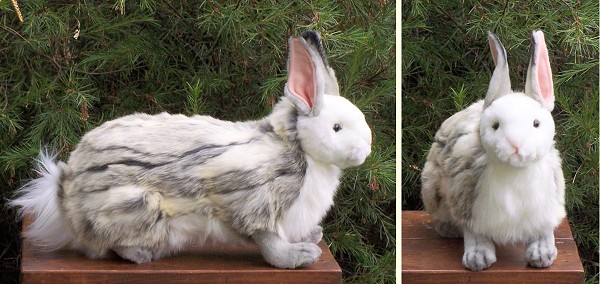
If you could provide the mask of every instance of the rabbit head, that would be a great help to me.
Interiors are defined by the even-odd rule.
[[[313,31],[307,31],[300,37],[291,37],[289,42],[288,78],[285,88],[285,97],[294,104],[298,113],[297,129],[302,149],[313,159],[323,163],[335,165],[342,169],[362,164],[370,153],[371,139],[371,131],[362,112],[348,100],[339,95],[339,88],[334,71],[329,65],[321,43],[319,34]]]
[[[554,94],[552,76],[547,49],[542,31],[533,31],[532,36],[532,47],[525,88],[525,92],[513,92],[511,88],[506,52],[498,37],[489,31],[488,36],[489,43],[496,66],[491,79],[485,99],[480,125],[481,142],[489,157],[491,162],[496,161],[515,167],[524,167],[541,159],[552,149],[554,142],[555,125],[550,112],[554,107]]]

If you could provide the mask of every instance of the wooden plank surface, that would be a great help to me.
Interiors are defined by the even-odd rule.
[[[175,256],[143,264],[135,264],[115,257],[108,259],[87,259],[81,253],[67,250],[49,254],[36,254],[27,242],[23,243],[21,278],[22,283],[227,283],[341,283],[342,274],[341,269],[334,258],[325,242],[321,241],[319,245],[323,251],[319,261],[305,267],[293,270],[274,268],[263,260],[257,246],[253,244],[240,246],[209,245],[202,247],[193,247]]]
[[[459,238],[455,239],[449,239],[438,236],[433,227],[433,222],[428,214],[422,211],[402,211],[402,281],[406,283],[583,283],[583,269],[571,231],[566,220],[561,225],[555,232],[555,240],[558,251],[557,258],[551,267],[541,269],[529,267],[524,259],[525,248],[523,244],[496,246],[497,260],[490,268],[481,272],[472,272],[463,267],[462,263],[463,247],[463,240]]]

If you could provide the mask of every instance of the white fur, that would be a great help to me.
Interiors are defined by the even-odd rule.
[[[208,241],[233,244],[237,243],[241,243],[246,240],[221,221],[216,218],[212,218],[197,214],[185,214],[168,223],[170,233],[167,241],[168,243],[162,255],[167,255],[181,250],[191,244],[200,246]]]
[[[9,206],[19,206],[19,215],[22,217],[27,214],[33,216],[33,221],[24,234],[40,251],[52,251],[63,247],[71,241],[73,236],[71,230],[65,222],[59,207],[57,193],[59,189],[59,183],[61,176],[61,166],[54,163],[54,157],[48,155],[48,153],[42,151],[37,161],[38,168],[36,170],[40,177],[32,180],[27,183],[17,191],[18,198],[14,199],[9,202]]]
[[[473,206],[473,217],[470,226],[474,233],[482,234],[491,238],[497,243],[524,242],[535,236],[541,236],[557,227],[566,214],[564,206],[564,196],[559,189],[565,185],[556,184],[557,180],[542,177],[553,175],[551,165],[557,162],[547,156],[540,161],[523,168],[513,167],[500,163],[490,162],[480,181],[480,190]],[[562,183],[562,178],[557,181]]]
[[[281,238],[289,242],[297,242],[308,235],[319,223],[333,204],[333,199],[338,186],[341,173],[341,169],[362,164],[371,151],[371,131],[359,109],[345,98],[338,96],[324,95],[323,109],[318,116],[299,116],[298,127],[303,149],[307,154],[307,169],[303,185],[298,198],[277,225],[277,232]],[[343,128],[337,132],[333,131],[333,126],[337,123]]]
[[[371,149],[371,131],[365,120],[364,116],[358,108],[345,98],[338,96],[324,95],[324,106],[319,116],[300,116],[298,119],[298,128],[303,150],[314,159],[327,164],[332,164],[342,169],[362,164],[370,153]],[[340,125],[342,129],[338,132],[333,132],[333,127],[336,123]]]
[[[473,208],[473,219],[470,225],[473,232],[491,237],[495,241],[501,243],[526,241],[533,236],[540,236],[557,227],[566,214],[564,207],[564,183],[562,179],[546,178],[556,176],[554,170],[561,167],[556,153],[550,153],[553,149],[554,123],[549,111],[537,101],[521,93],[513,93],[493,101],[489,107],[483,110],[480,127],[481,142],[487,154],[488,165],[479,182],[479,192]],[[491,126],[496,122],[500,126],[495,131]],[[534,119],[540,123],[538,127],[533,126]]]
[[[307,156],[308,167],[303,186],[297,199],[284,215],[277,225],[277,232],[280,237],[288,242],[298,242],[309,234],[319,223],[325,216],[327,212],[333,204],[333,198],[339,183],[339,178],[341,174],[341,170],[335,166],[323,164]]]
[[[551,115],[548,110],[542,107],[539,102],[521,93],[514,93],[502,97],[492,102],[490,106],[484,109],[481,117],[480,132],[482,145],[488,153],[494,153],[489,157],[497,159],[516,167],[526,167],[530,163],[537,161],[546,156],[554,144],[553,139],[555,126]],[[500,126],[495,131],[492,127],[495,122]],[[533,126],[534,119],[540,123],[538,127]]]
[[[564,199],[564,183],[558,151],[554,147],[555,125],[550,112],[553,108],[554,97],[551,72],[547,55],[547,50],[542,31],[534,31],[532,35],[534,43],[533,55],[527,74],[526,93],[510,91],[510,83],[505,50],[495,35],[490,34],[490,46],[495,47],[494,59],[498,62],[491,80],[485,106],[481,115],[480,128],[481,144],[486,151],[487,167],[477,185],[480,189],[473,205],[473,218],[469,225],[473,233],[485,235],[500,243],[527,241],[544,237],[554,230],[565,216]],[[500,84],[502,88],[492,87]],[[544,90],[538,86],[545,86]],[[545,76],[536,76],[541,73]]]

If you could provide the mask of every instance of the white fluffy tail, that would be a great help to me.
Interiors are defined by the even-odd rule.
[[[18,213],[20,218],[27,216],[32,219],[32,223],[29,225],[24,233],[25,238],[38,250],[47,251],[57,250],[67,245],[72,238],[71,229],[67,226],[59,205],[58,192],[60,188],[60,182],[63,172],[61,166],[53,162],[57,155],[50,155],[42,150],[37,161],[36,171],[41,177],[29,181],[24,186],[17,190],[17,198],[10,201],[9,205],[13,207],[20,207]]]

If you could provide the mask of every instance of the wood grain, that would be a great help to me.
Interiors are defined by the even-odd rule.
[[[406,283],[543,283],[583,283],[583,269],[571,231],[566,219],[555,232],[555,240],[558,251],[557,259],[550,267],[541,269],[529,267],[524,259],[525,246],[521,244],[501,246],[496,246],[497,260],[489,269],[479,272],[472,272],[463,267],[462,263],[463,247],[463,240],[459,238],[455,239],[450,239],[439,237],[433,228],[433,222],[427,213],[420,211],[402,211],[402,281]]]

